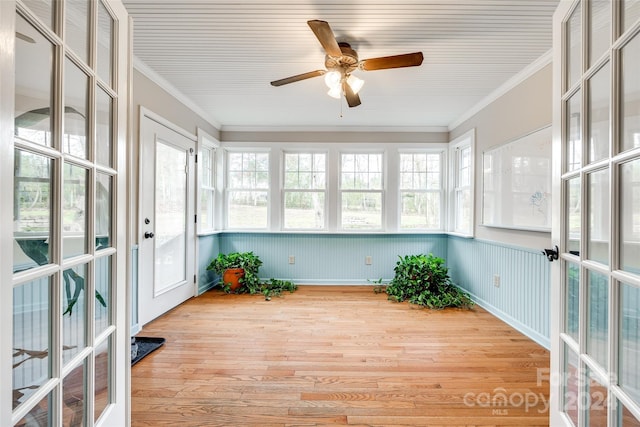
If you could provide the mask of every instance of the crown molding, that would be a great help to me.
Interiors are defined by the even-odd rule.
[[[406,133],[432,133],[449,132],[448,126],[222,126],[220,132],[321,132],[325,133],[330,132],[373,132]]]
[[[448,125],[448,129],[450,132],[493,102],[517,86],[552,62],[552,48],[542,55],[487,96],[453,122]]]

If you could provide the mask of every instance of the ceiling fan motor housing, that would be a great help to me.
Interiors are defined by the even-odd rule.
[[[328,55],[325,56],[325,67],[329,70],[337,70],[346,75],[358,68],[359,59],[356,51],[352,49],[349,43],[343,42],[339,42],[338,45],[342,53],[341,57],[335,57]]]

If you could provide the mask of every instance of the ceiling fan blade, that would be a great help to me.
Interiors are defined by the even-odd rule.
[[[423,55],[421,51],[413,53],[367,59],[361,61],[360,66],[362,69],[367,71],[376,70],[407,67],[420,66],[423,61]]]
[[[340,48],[333,32],[329,25],[326,21],[318,20],[311,20],[307,22],[326,52],[329,56],[338,57],[342,56],[342,52]]]
[[[270,83],[272,86],[280,86],[311,78],[323,75],[327,72],[324,70],[317,70],[293,76],[274,81]]]
[[[343,83],[343,90],[349,107],[355,107],[361,104],[361,101],[358,94],[354,93],[349,85],[346,81],[344,82]]]

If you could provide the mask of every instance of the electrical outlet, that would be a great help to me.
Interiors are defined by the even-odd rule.
[[[372,256],[366,256],[365,259],[365,264],[368,265],[372,265]]]
[[[295,264],[295,256],[291,255],[290,255],[288,259],[289,264]]]
[[[501,281],[500,275],[498,274],[494,274],[493,279],[493,283],[495,287],[500,287]]]

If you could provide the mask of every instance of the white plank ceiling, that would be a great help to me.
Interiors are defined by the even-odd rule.
[[[194,104],[216,125],[224,129],[308,129],[321,130],[386,128],[425,129],[446,128],[508,80],[552,48],[552,16],[559,0],[404,0],[397,2],[374,0],[243,0],[241,4],[231,0],[123,0],[134,21],[134,54],[139,61],[169,83]],[[338,41],[349,42],[362,59],[422,51],[425,60],[421,67],[355,72],[366,82],[360,94],[362,105],[349,109],[343,98],[339,101],[329,97],[322,76],[279,87],[272,87],[268,82],[293,75],[324,68],[324,51],[307,24],[310,19],[328,20]]]

